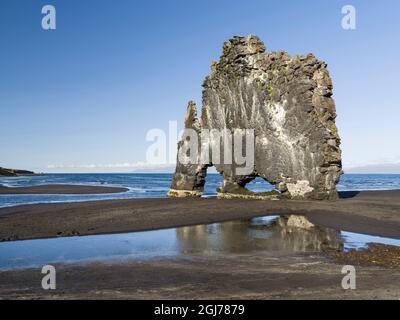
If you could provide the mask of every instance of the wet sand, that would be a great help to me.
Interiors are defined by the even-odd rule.
[[[57,290],[42,290],[41,285],[42,274],[40,269],[34,269],[0,272],[0,298],[7,299],[341,299],[400,299],[400,269],[390,269],[382,267],[356,267],[356,290],[344,290],[341,285],[344,276],[341,272],[343,265],[336,263],[321,255],[302,254],[283,256],[273,256],[266,254],[249,254],[211,256],[207,258],[199,257],[175,260],[171,259],[117,264],[94,263],[86,266],[56,265],[57,275]]]
[[[161,259],[78,264],[57,264],[57,289],[46,291],[41,288],[42,273],[40,268],[0,271],[0,299],[341,299],[400,299],[400,270],[398,262],[398,248],[380,245],[372,247],[370,251],[343,253],[336,251],[329,251],[306,253],[254,252],[232,253],[204,256],[198,255]],[[346,193],[338,201],[269,201],[198,199],[155,199],[119,200],[63,204],[32,205],[0,209],[0,235],[3,240],[38,238],[60,236],[124,232],[209,223],[276,214],[302,214],[307,216],[311,222],[336,229],[391,237],[400,238],[400,191],[378,191],[374,192]],[[344,290],[341,285],[344,276],[341,272],[343,265],[352,264],[356,266],[357,290]],[[378,258],[382,263],[375,263]]]
[[[0,187],[0,194],[7,194],[11,195],[16,194],[69,194],[67,195],[75,194],[97,194],[116,193],[125,192],[130,189],[119,187],[93,186],[85,185],[56,185],[43,185],[27,187]]]
[[[400,238],[400,191],[371,191],[355,193],[351,192],[341,194],[341,199],[334,201],[298,201],[282,200],[276,201],[254,200],[219,200],[214,198],[190,199],[138,199],[98,201],[75,203],[28,205],[0,209],[0,241],[30,239],[77,235],[89,235],[140,231],[211,223],[262,216],[280,214],[297,214],[306,216],[311,222],[323,226],[340,230],[394,238]]]

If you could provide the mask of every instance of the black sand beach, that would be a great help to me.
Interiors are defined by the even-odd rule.
[[[89,235],[140,231],[203,224],[278,214],[292,214],[305,215],[312,223],[335,229],[387,237],[400,238],[400,191],[366,191],[364,192],[345,192],[341,194],[341,199],[334,201],[304,201],[284,200],[274,201],[252,200],[220,200],[213,198],[175,199],[138,199],[97,201],[73,203],[27,205],[0,209],[0,241],[18,240],[76,235]],[[28,218],[30,223],[26,224]]]
[[[94,263],[86,266],[70,265],[56,265],[57,273],[57,290],[42,290],[41,285],[42,274],[40,268],[0,272],[0,299],[339,299],[389,299],[398,300],[400,296],[400,269],[381,267],[357,266],[357,290],[345,290],[341,287],[343,262],[338,263],[323,255],[287,255],[283,256],[247,254],[238,255],[220,255],[207,258],[199,257],[188,259],[176,259],[123,263],[118,264]]]
[[[57,290],[44,291],[40,284],[43,276],[40,268],[0,271],[0,299],[342,299],[400,299],[400,273],[397,247],[382,246],[374,249],[351,253],[329,252],[280,254],[276,252],[228,254],[159,259],[145,261],[95,262],[83,265],[73,264],[57,264]],[[354,193],[342,193],[339,201],[295,201],[283,200],[275,201],[196,199],[141,199],[100,201],[77,203],[30,205],[0,209],[0,237],[2,241],[80,235],[87,235],[138,231],[181,226],[203,224],[277,214],[303,214],[313,223],[335,229],[396,238],[400,238],[400,191],[373,191]],[[347,264],[355,264],[357,269],[357,290],[344,290],[340,284],[343,278],[342,267]],[[378,256],[380,264],[374,263]]]

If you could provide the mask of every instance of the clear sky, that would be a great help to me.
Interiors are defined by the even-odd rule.
[[[400,162],[400,110],[398,94],[400,81],[400,0],[369,1],[349,0],[344,1],[298,0],[275,1],[263,0],[238,1],[230,0],[171,0],[167,1],[101,0],[1,0],[0,5],[0,38],[2,42],[0,53],[0,166],[52,172],[48,165],[66,166],[61,171],[86,171],[80,166],[109,164],[108,171],[123,171],[112,164],[144,162],[149,144],[145,139],[147,131],[152,128],[168,129],[168,120],[182,121],[188,100],[195,99],[200,106],[202,81],[209,72],[210,62],[218,59],[224,41],[235,35],[257,34],[265,43],[268,50],[284,50],[291,54],[305,54],[311,52],[328,63],[334,83],[334,95],[338,115],[337,122],[342,140],[344,166],[355,166],[373,163]],[[42,15],[41,10],[44,4],[54,5],[57,11],[57,29],[45,31],[41,26]],[[341,27],[342,7],[347,4],[355,5],[357,16],[357,30],[345,30]]]

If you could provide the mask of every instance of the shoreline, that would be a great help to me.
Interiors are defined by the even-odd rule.
[[[0,241],[8,241],[58,237],[124,233],[213,223],[271,215],[289,215],[294,214],[306,216],[311,222],[326,227],[346,231],[400,239],[400,190],[387,191],[341,192],[341,199],[333,201],[289,200],[268,201],[264,200],[225,200],[213,198],[178,199],[158,198],[132,199],[26,205],[0,208]],[[29,220],[29,225],[25,224]]]
[[[129,260],[93,261],[70,263],[54,263],[57,270],[57,290],[43,290],[40,285],[42,275],[40,267],[5,270],[0,270],[0,299],[193,299],[331,299],[335,300],[362,299],[399,299],[400,271],[397,258],[399,248],[377,244],[376,249],[345,252],[330,251],[289,253],[271,251],[255,252],[251,250],[234,254],[226,253],[215,255],[185,255],[178,257]],[[280,214],[303,214],[313,223],[342,230],[400,238],[400,191],[391,191],[349,192],[341,194],[342,198],[334,201],[258,200],[219,200],[215,198],[189,199],[145,199],[107,200],[75,203],[28,205],[0,209],[0,240],[19,240],[141,231],[217,222]],[[344,264],[356,265],[357,271],[357,290],[343,290],[341,285],[343,277],[342,270]],[[12,234],[15,238],[4,239]],[[63,233],[54,235],[57,230]]]
[[[69,195],[101,194],[118,193],[129,191],[129,189],[124,187],[99,186],[85,185],[79,185],[57,184],[52,184],[48,185],[41,185],[25,187],[10,187],[0,186],[0,195],[34,195],[36,194],[41,195],[45,194],[50,195],[52,194]]]

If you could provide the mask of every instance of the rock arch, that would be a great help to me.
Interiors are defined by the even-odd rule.
[[[224,43],[223,52],[218,62],[212,62],[211,73],[206,78],[203,84],[202,111],[198,119],[195,102],[189,102],[185,119],[185,127],[195,130],[199,136],[204,129],[232,130],[241,129],[254,129],[254,169],[246,175],[236,175],[234,164],[213,164],[224,179],[223,185],[218,191],[218,196],[226,198],[239,197],[260,198],[261,195],[249,193],[243,187],[258,175],[278,188],[282,192],[279,196],[295,199],[337,199],[336,185],[342,173],[340,140],[335,122],[336,112],[332,94],[333,87],[327,68],[327,64],[317,59],[311,54],[299,56],[290,56],[284,51],[266,53],[265,46],[257,36],[244,37],[237,36]],[[178,161],[169,196],[200,196],[204,187],[207,169],[212,163],[201,163],[199,146],[199,162],[191,164],[182,164]],[[177,148],[182,148],[187,141],[182,139]],[[222,153],[225,147],[222,140]]]

